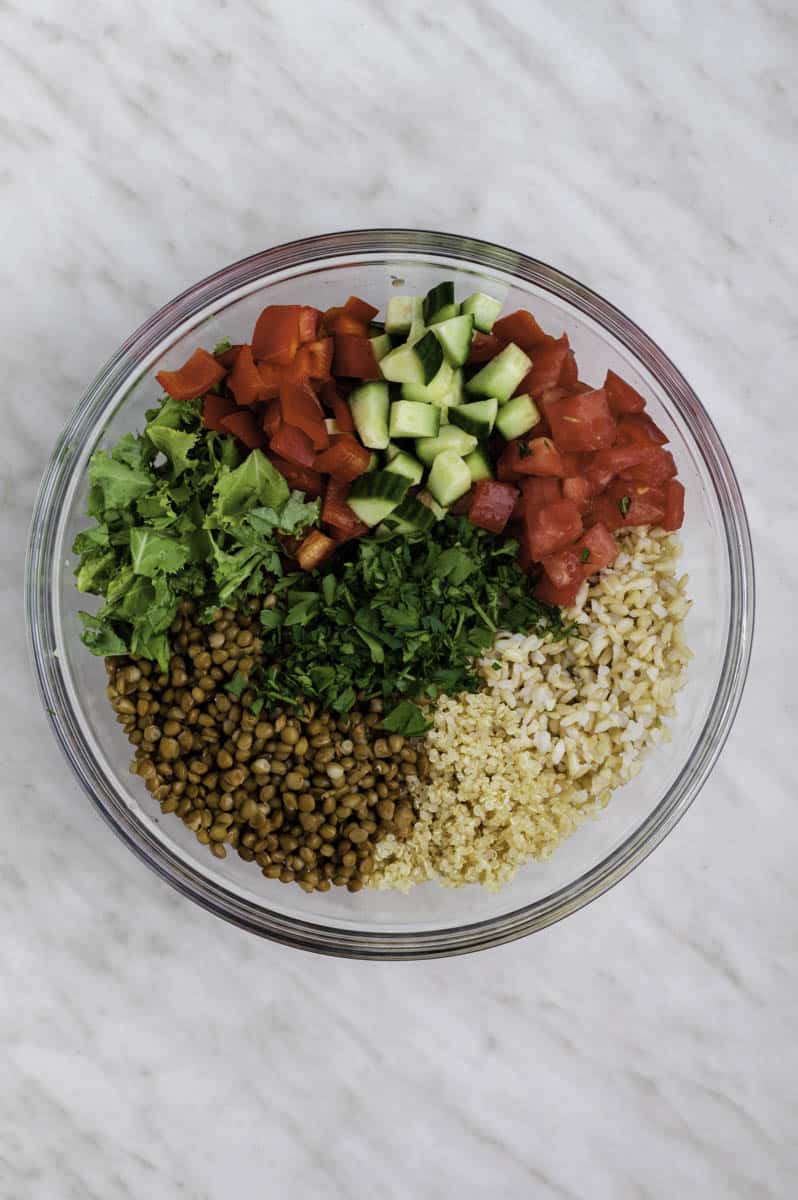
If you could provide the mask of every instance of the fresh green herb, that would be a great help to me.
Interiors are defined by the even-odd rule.
[[[624,517],[628,513],[631,501],[629,495],[623,495],[618,502],[618,506],[621,513]]]
[[[240,698],[247,684],[247,680],[240,672],[236,672],[226,685],[225,690],[237,698]]]
[[[525,442],[521,440],[518,444],[519,458],[526,458],[534,454],[534,449]]]
[[[588,547],[584,547],[581,552],[581,561],[586,564],[590,559],[590,551]]]
[[[223,337],[216,345],[213,352],[214,356],[218,356],[226,352],[232,348],[232,343],[228,337]]]
[[[502,669],[501,668],[501,663],[495,660],[492,664],[493,669],[498,670]]]
[[[259,715],[262,710],[264,704],[264,700],[261,696],[254,700],[250,706],[250,712],[255,716]]]
[[[387,731],[401,734],[407,737],[419,736],[428,730],[432,726],[418,705],[408,700],[402,700],[386,715],[382,722],[382,728]]]

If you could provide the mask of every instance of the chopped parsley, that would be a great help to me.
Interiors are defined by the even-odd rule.
[[[586,564],[590,559],[590,551],[588,547],[584,547],[581,552],[581,561]]]
[[[628,513],[631,502],[629,495],[623,495],[618,502],[618,506],[621,513],[624,517]]]

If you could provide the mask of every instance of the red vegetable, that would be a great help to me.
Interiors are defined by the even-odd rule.
[[[345,533],[350,533],[362,524],[346,501],[351,485],[332,478],[327,481],[321,513],[322,520],[336,530]]]
[[[663,488],[632,481],[615,479],[608,487],[605,496],[617,506],[621,522],[625,526],[632,526],[648,524],[660,524],[665,515],[665,493]],[[608,529],[613,527],[608,523]]]
[[[264,385],[261,375],[255,364],[250,345],[242,345],[234,366],[228,380],[228,386],[233,393],[239,406],[251,406],[263,399]]]
[[[287,460],[271,452],[267,456],[274,466],[284,477],[292,489],[304,492],[312,498],[321,496],[323,488],[322,476],[318,472]],[[294,429],[293,433],[300,433]]]
[[[499,319],[494,324],[492,332],[494,336],[502,339],[504,343],[513,342],[534,359],[533,350],[539,347],[554,344],[556,339],[544,332],[532,314],[526,310],[519,310]]]
[[[310,306],[302,306],[300,310],[298,321],[298,328],[299,340],[301,344],[312,342],[318,338],[318,333],[320,326],[322,315],[321,311],[317,308]]]
[[[241,349],[241,344],[235,344],[220,353],[214,355],[217,362],[227,370],[229,370],[234,366],[239,353]]]
[[[616,445],[627,445],[635,442],[644,444],[650,442],[661,445],[667,443],[669,439],[646,412],[642,413],[631,413],[625,414],[618,420]]]
[[[323,450],[329,446],[329,438],[324,421],[324,413],[315,392],[305,376],[297,382],[283,382],[280,391],[280,409],[283,422],[304,432],[311,441],[315,450]],[[297,462],[288,453],[282,456]],[[312,462],[302,464],[312,466]]]
[[[519,493],[517,488],[509,484],[492,480],[479,480],[475,486],[469,512],[469,522],[497,534],[503,531],[513,511]]]
[[[272,305],[264,308],[257,320],[252,339],[252,352],[256,360],[279,365],[287,365],[291,363],[298,347],[300,339],[300,317],[303,309],[298,305]]]
[[[314,465],[315,469],[324,474],[330,474],[335,479],[341,482],[350,482],[367,472],[371,458],[370,452],[356,438],[349,434],[336,435],[331,447],[317,456]]]
[[[276,400],[270,400],[265,406],[263,413],[263,428],[268,437],[271,438],[280,426],[282,418],[281,418],[279,402]]]
[[[608,369],[603,387],[611,410],[616,417],[629,413],[641,413],[645,407],[645,400],[635,389],[611,370]]]
[[[203,403],[203,423],[206,428],[220,432],[225,432],[221,423],[222,419],[233,413],[236,409],[236,405],[231,399],[211,393],[205,396]]]
[[[516,394],[529,394],[536,398],[541,397],[547,389],[560,385],[561,377],[569,356],[570,346],[567,335],[563,334],[561,338],[541,347],[531,355],[533,365],[517,389]]]
[[[544,574],[540,581],[535,585],[534,592],[535,597],[544,603],[567,608],[574,605],[582,580],[578,579],[563,588],[558,588],[553,584],[548,576]]]
[[[262,446],[265,441],[265,435],[257,418],[250,410],[240,409],[221,419],[220,423],[224,431],[235,435],[243,444],[252,449]]]
[[[479,331],[474,333],[468,359],[468,365],[475,365],[485,363],[497,355],[507,345],[504,341],[492,334],[486,334]]]
[[[226,370],[213,356],[203,349],[197,349],[178,371],[162,371],[157,373],[156,380],[168,395],[173,399],[179,401],[191,400],[203,395],[214,387],[226,376]]]
[[[566,547],[580,536],[583,528],[581,516],[575,504],[568,500],[561,500],[541,508],[527,509],[524,521],[524,535],[531,558],[535,561],[539,561],[558,550]]]
[[[563,495],[559,478],[549,477],[528,476],[522,478],[520,482],[520,493],[513,511],[513,519],[522,519],[528,507],[532,509],[546,506],[562,499]]]
[[[335,308],[326,310],[323,319],[323,328],[327,333],[348,334],[368,338],[369,328],[368,322],[359,319],[342,308]]]
[[[640,464],[650,460],[652,456],[662,453],[658,447],[650,443],[633,443],[626,445],[619,445],[598,451],[593,456],[592,466],[598,470],[608,472],[611,477],[622,474]]]
[[[509,481],[520,476],[531,475],[564,477],[574,473],[573,466],[548,437],[522,439],[508,443],[498,461],[497,466],[499,478],[505,481]]]
[[[562,492],[563,498],[570,500],[574,503],[581,513],[585,513],[589,508],[594,492],[593,486],[588,478],[584,476],[572,476],[562,480]]]
[[[684,486],[677,479],[670,479],[665,486],[665,512],[661,524],[663,529],[670,531],[678,530],[683,525],[685,492]]]
[[[355,433],[355,427],[350,407],[346,400],[340,397],[336,397],[333,401],[333,415],[337,426],[342,432],[351,433]]]
[[[449,512],[453,515],[457,516],[466,515],[470,510],[474,492],[473,486],[469,491],[452,503],[449,507]]]
[[[621,472],[623,478],[654,485],[662,484],[676,476],[677,471],[673,456],[667,451],[652,445],[650,449],[650,455],[644,461]]]
[[[333,338],[323,338],[300,346],[290,366],[283,368],[283,379],[297,381],[302,375],[320,380],[326,380],[330,378],[333,356]]]
[[[598,521],[588,530],[576,544],[576,548],[579,552],[584,575],[588,576],[597,572],[613,562],[618,552],[618,545],[607,528],[602,522]],[[587,550],[587,558],[583,552]]]
[[[381,375],[370,340],[366,337],[336,332],[335,341],[334,369],[336,374],[364,380],[380,379]]]
[[[344,306],[344,311],[350,316],[357,320],[368,324],[378,315],[379,309],[373,306],[361,299],[355,296],[350,296],[347,300]]]
[[[313,469],[316,456],[312,440],[307,434],[297,427],[283,423],[272,436],[270,443],[270,448],[274,454],[285,460],[298,466]]]
[[[301,569],[309,572],[321,565],[334,553],[336,546],[335,541],[318,529],[313,529],[306,537],[297,550],[296,557]]]
[[[261,379],[261,398],[265,400],[275,399],[279,396],[280,387],[283,379],[284,368],[274,364],[258,363],[258,369]]]
[[[583,575],[582,566],[579,553],[572,547],[567,547],[545,557],[541,563],[545,573],[554,586],[561,589],[570,587],[575,582],[581,582]]]
[[[616,423],[610,411],[604,390],[598,389],[590,392],[580,393],[551,402],[546,406],[546,414],[552,429],[554,441],[560,450],[573,451],[592,451],[612,446],[616,433]]]

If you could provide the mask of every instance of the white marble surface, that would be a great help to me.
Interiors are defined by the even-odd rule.
[[[798,585],[795,482],[798,255],[795,68],[798,32],[793,0],[466,2],[160,0],[2,0],[0,4],[3,434],[0,440],[0,601],[2,605],[0,915],[0,1193],[3,1200],[209,1200],[261,1196],[442,1200],[476,1196],[627,1200],[793,1197],[798,1159],[796,795],[795,596]],[[495,239],[562,266],[630,312],[672,354],[707,402],[741,475],[758,550],[760,619],[750,682],[732,738],[701,799],[657,853],[612,893],[555,929],[482,956],[433,963],[372,965],[319,959],[256,941],[190,906],[140,866],[91,813],[50,738],[30,686],[19,597],[26,526],[39,477],[59,427],[100,364],[154,308],[208,271],[272,243],[337,228],[390,224],[439,228]]]

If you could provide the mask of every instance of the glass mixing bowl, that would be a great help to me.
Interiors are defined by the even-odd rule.
[[[627,317],[588,289],[553,268],[502,247],[453,235],[404,230],[368,230],[306,239],[263,252],[216,273],[165,306],[128,339],[88,389],[60,438],[40,488],[32,524],[26,585],[29,633],[35,672],[52,728],[84,790],[111,827],[142,860],[189,898],[246,929],[293,946],[337,955],[387,959],[438,956],[482,949],[528,934],[572,913],[619,881],[663,839],[697,796],[729,733],[744,683],[752,638],[753,568],[749,530],[738,485],[718,434],[696,395],[666,355]],[[85,520],[89,455],[143,424],[144,411],[157,398],[156,370],[177,367],[198,344],[210,348],[223,337],[246,341],[261,308],[270,303],[309,303],[325,309],[354,292],[381,307],[393,288],[422,294],[443,277],[454,279],[459,295],[481,289],[503,299],[507,309],[530,307],[546,330],[568,333],[583,378],[596,382],[611,366],[644,394],[654,418],[669,435],[687,495],[683,561],[694,603],[686,629],[694,656],[669,743],[659,745],[636,780],[618,791],[598,820],[587,822],[544,863],[530,863],[498,894],[473,886],[452,890],[428,883],[405,894],[365,890],[353,895],[340,888],[310,895],[268,879],[234,854],[218,861],[171,815],[165,817],[129,768],[131,750],[106,700],[104,665],[80,643],[77,612],[87,601],[75,591],[70,546]]]

